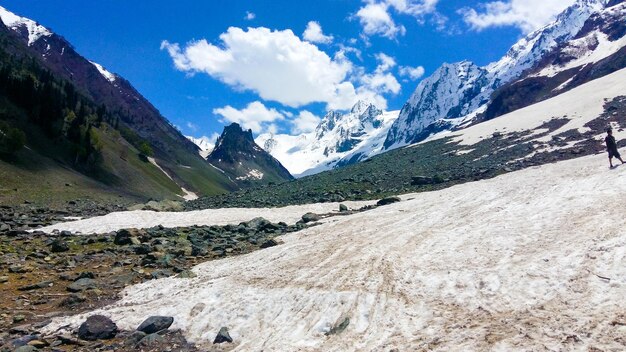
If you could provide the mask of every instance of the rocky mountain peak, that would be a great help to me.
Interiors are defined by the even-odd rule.
[[[222,133],[218,139],[214,148],[208,156],[207,161],[216,167],[222,170],[232,178],[242,182],[257,183],[274,182],[288,180],[293,178],[286,168],[266,151],[256,144],[251,129],[245,130],[237,123],[233,123],[225,127]]]

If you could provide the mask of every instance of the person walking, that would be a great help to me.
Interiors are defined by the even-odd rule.
[[[615,157],[623,164],[625,163],[622,159],[618,151],[616,142],[615,138],[612,133],[612,128],[610,127],[606,129],[607,135],[605,139],[606,146],[608,154],[610,166],[610,168],[613,168],[612,158]]]

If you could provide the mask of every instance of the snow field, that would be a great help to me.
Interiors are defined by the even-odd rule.
[[[151,281],[125,289],[122,300],[95,312],[110,316],[123,329],[134,329],[149,315],[172,315],[175,319],[173,328],[181,328],[188,339],[208,348],[220,327],[229,326],[235,351],[351,351],[428,350],[448,351],[575,350],[625,350],[626,310],[626,220],[621,212],[626,206],[626,166],[609,171],[603,154],[513,172],[493,179],[459,185],[440,191],[409,195],[402,202],[349,216],[331,218],[324,224],[282,237],[284,244],[237,257],[203,263],[192,270],[199,276],[192,279],[169,278]],[[88,314],[55,319],[47,329],[48,333],[66,324],[77,327]],[[351,324],[339,335],[324,335],[348,316]]]
[[[237,224],[242,222],[251,220],[256,217],[263,217],[272,222],[284,222],[292,224],[298,221],[305,213],[310,212],[319,214],[337,212],[339,208],[339,203],[322,203],[276,208],[258,208],[254,209],[240,208],[211,209],[183,212],[160,212],[140,210],[134,211],[115,212],[102,216],[57,224],[41,228],[36,230],[48,233],[65,230],[84,234],[105,233],[127,228],[148,228],[160,225],[167,227],[176,227]],[[375,204],[375,201],[347,201],[342,203],[352,209],[357,209],[366,205]]]

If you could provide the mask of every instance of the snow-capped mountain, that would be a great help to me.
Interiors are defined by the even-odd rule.
[[[37,40],[43,37],[49,37],[53,35],[53,33],[43,26],[30,19],[16,15],[0,6],[0,18],[7,27],[18,33],[27,40],[29,46],[33,45]]]
[[[546,57],[567,43],[572,43],[573,47],[572,51],[576,50],[576,41],[586,41],[576,36],[584,29],[589,19],[605,11],[617,12],[617,17],[622,16],[621,23],[624,21],[623,14],[614,8],[623,6],[623,1],[591,0],[579,0],[558,16],[555,21],[530,34],[516,43],[503,58],[484,67],[480,67],[468,61],[451,64],[445,64],[420,83],[410,99],[403,107],[398,118],[390,129],[385,141],[385,149],[392,149],[424,139],[431,133],[443,129],[461,127],[472,120],[487,109],[493,93],[506,84],[520,78],[540,63]],[[622,42],[605,45],[614,51],[616,47],[623,47]],[[552,67],[550,73],[561,72],[568,67]],[[604,57],[612,50],[603,49],[595,52]],[[584,64],[583,60],[576,64]]]
[[[303,176],[319,172],[361,160],[374,155],[382,151],[384,139],[389,128],[398,115],[398,111],[384,112],[370,103],[358,101],[348,113],[344,113],[337,111],[329,111],[320,122],[314,131],[296,136],[284,134],[263,134],[257,137],[256,142],[284,164],[294,175]]]
[[[188,139],[196,145],[199,149],[199,154],[204,158],[206,158],[211,152],[214,148],[215,144],[215,141],[206,136],[198,137],[198,138],[191,136],[186,136],[187,140]]]

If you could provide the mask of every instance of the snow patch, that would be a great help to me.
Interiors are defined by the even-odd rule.
[[[104,67],[97,63],[90,61],[90,63],[94,65],[103,77],[112,83],[115,82],[116,78],[116,75],[106,70]]]

